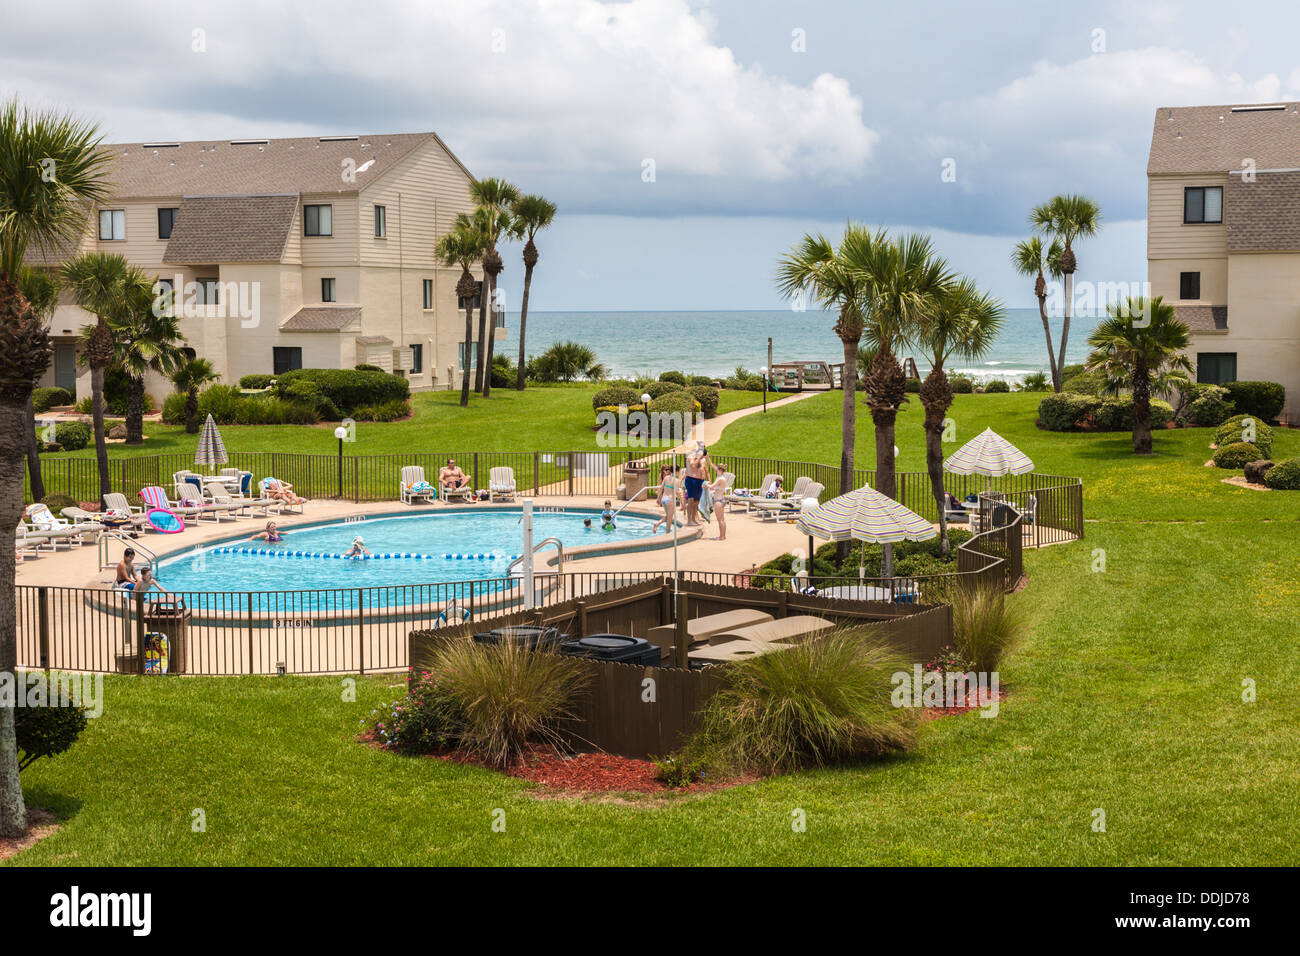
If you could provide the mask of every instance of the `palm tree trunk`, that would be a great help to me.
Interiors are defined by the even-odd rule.
[[[484,372],[485,349],[487,332],[488,277],[485,269],[480,295],[477,353],[478,366],[475,372],[474,388],[476,392],[481,392]]]
[[[487,300],[489,304],[489,309],[482,392],[484,398],[490,397],[495,334],[495,302],[496,276],[489,276]]]
[[[942,367],[937,362],[922,385],[919,396],[925,410],[924,423],[926,446],[926,466],[936,507],[940,532],[942,555],[947,556],[950,550],[950,545],[946,515],[946,499],[943,470],[942,437],[946,413],[952,402],[952,394],[950,384]]]
[[[91,373],[92,395],[92,420],[95,442],[101,504],[106,496],[111,490],[108,456],[105,439],[104,420],[104,400],[103,391],[105,372],[103,367],[92,367]]]
[[[1132,435],[1135,454],[1144,455],[1152,454],[1153,448],[1150,421],[1150,375],[1145,356],[1139,353],[1136,357],[1133,376],[1133,426]]]
[[[860,338],[844,337],[842,341],[844,356],[844,367],[842,375],[842,387],[841,452],[839,491],[842,495],[855,489],[856,390],[856,364]],[[847,559],[850,551],[850,541],[843,541],[836,544],[837,565],[842,566]],[[813,555],[809,554],[810,570]]]
[[[899,362],[887,343],[878,352],[873,360],[868,378],[868,400],[875,429],[876,455],[875,489],[893,499],[896,495],[895,458],[895,422],[899,406],[906,397],[906,379]]]
[[[33,401],[29,396],[26,405],[26,429],[27,441],[26,454],[30,488],[32,501],[40,501],[46,496],[40,464],[38,440],[35,431],[35,415]]]
[[[1064,362],[1068,340],[1072,309],[1072,302],[1074,279],[1074,272],[1071,270],[1064,275],[1063,284],[1064,288],[1063,305],[1063,322],[1057,361],[1058,376],[1063,374]],[[1060,386],[1055,390],[1060,391]]]
[[[1061,366],[1057,363],[1054,351],[1054,345],[1050,329],[1050,323],[1046,308],[1046,295],[1040,295],[1038,299],[1040,315],[1045,334],[1049,361],[1050,372],[1054,390],[1057,394],[1062,391],[1062,378],[1060,370]]]
[[[526,364],[525,345],[526,324],[531,283],[534,267],[534,263],[526,263],[525,279],[523,288],[519,329],[519,354],[516,378],[516,389],[522,391],[526,388],[525,369]]]
[[[23,433],[27,420],[25,402],[11,398],[0,399],[0,581],[7,582],[0,590],[0,679],[11,682],[16,669],[16,592],[12,585],[15,573],[15,531],[23,512],[22,471],[25,453]],[[0,705],[0,837],[19,837],[26,834],[27,822],[19,773],[15,726],[15,707]]]
[[[143,444],[143,415],[145,387],[143,377],[132,376],[129,380],[129,385],[126,420],[126,445],[138,445]]]
[[[187,390],[185,409],[185,429],[188,434],[196,434],[200,432],[199,411],[199,393],[197,388],[191,388]]]
[[[468,407],[470,399],[470,385],[471,373],[470,368],[472,361],[471,347],[473,340],[473,318],[472,299],[467,297],[466,302],[465,332],[461,396],[459,404],[463,407]]]

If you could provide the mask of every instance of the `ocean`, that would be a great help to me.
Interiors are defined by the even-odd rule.
[[[613,377],[656,376],[664,370],[719,377],[732,374],[738,365],[755,372],[767,363],[767,339],[772,338],[773,362],[818,361],[836,363],[842,360],[842,345],[833,332],[834,314],[816,311],[769,310],[765,311],[575,312],[529,312],[526,347],[529,355],[539,354],[556,341],[575,340],[591,348]],[[1043,329],[1037,309],[1008,309],[1001,334],[990,352],[979,362],[951,361],[948,371],[968,374],[979,379],[1003,378],[1015,382],[1028,373],[1049,370]],[[1093,319],[1074,317],[1066,357],[1068,363],[1082,362],[1087,354],[1086,338],[1092,329]],[[513,358],[518,354],[518,313],[506,317],[510,339],[497,347]],[[917,364],[923,377],[930,365],[917,354]],[[1054,335],[1059,336],[1059,320],[1053,320]],[[905,348],[899,358],[914,354]]]

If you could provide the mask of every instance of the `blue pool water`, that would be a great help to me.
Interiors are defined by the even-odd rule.
[[[292,591],[450,584],[506,576],[509,563],[523,550],[520,510],[488,509],[476,512],[378,517],[285,530],[280,544],[239,538],[183,552],[160,560],[159,581],[171,592]],[[561,513],[534,512],[534,543],[555,536],[568,548],[651,537],[653,519],[621,515],[613,532],[600,530],[599,512],[569,509]],[[375,557],[367,559],[340,559],[358,535]],[[384,605],[438,599],[436,593],[425,597],[396,594],[375,600]],[[249,536],[261,530],[261,525],[249,525]],[[584,528],[584,518],[592,518],[593,529]]]

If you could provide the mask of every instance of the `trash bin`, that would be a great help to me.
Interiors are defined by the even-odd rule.
[[[649,465],[644,461],[632,461],[625,464],[623,471],[624,485],[624,500],[635,500],[647,488],[649,481]]]
[[[181,601],[156,601],[145,605],[144,623],[146,631],[165,640],[166,644],[166,673],[173,674],[187,673],[187,630],[191,612]],[[148,642],[146,642],[146,669],[148,666]],[[161,672],[151,670],[150,673]]]
[[[569,639],[569,635],[553,627],[523,626],[509,626],[473,634],[473,640],[480,643],[493,644],[516,643],[533,650],[554,650]]]
[[[567,655],[605,661],[614,661],[640,666],[661,666],[661,649],[644,638],[612,634],[596,634],[560,645],[560,653]]]

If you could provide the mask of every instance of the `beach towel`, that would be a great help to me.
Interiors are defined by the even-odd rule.
[[[702,489],[699,506],[699,513],[705,522],[711,522],[713,510],[713,502],[711,488],[706,482]]]

